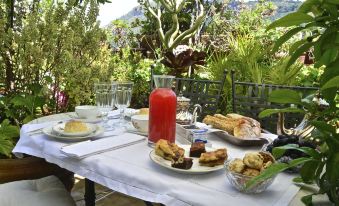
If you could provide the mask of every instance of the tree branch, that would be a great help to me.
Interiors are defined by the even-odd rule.
[[[171,29],[166,32],[165,37],[165,41],[168,46],[169,47],[170,47],[173,41],[173,40],[177,35],[179,31],[179,24],[178,17],[177,13],[173,13],[172,16],[173,25],[172,25]]]
[[[159,0],[160,2],[164,7],[167,11],[173,13],[171,12],[175,12],[176,11],[172,10],[171,5],[169,5],[169,3],[167,1],[163,0]]]
[[[175,39],[173,43],[169,48],[169,49],[173,49],[174,48],[178,45],[179,45],[181,41],[185,40],[194,36],[195,31],[199,28],[200,24],[204,21],[205,15],[204,9],[202,4],[200,4],[200,13],[196,20],[190,29],[187,30],[182,33]]]
[[[160,38],[162,42],[165,42],[165,36],[162,28],[161,17],[161,12],[159,7],[158,10],[158,14],[155,13],[155,12],[150,5],[149,0],[146,0],[145,2],[145,6],[148,11],[156,18],[157,22],[158,31]]]

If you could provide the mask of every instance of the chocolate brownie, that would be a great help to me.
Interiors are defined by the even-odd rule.
[[[192,157],[197,157],[199,158],[201,154],[206,152],[205,147],[205,143],[201,142],[195,142],[193,143],[192,144],[190,149],[190,153],[189,156]]]
[[[173,159],[171,166],[175,168],[183,169],[187,170],[191,168],[193,164],[193,160],[192,158],[188,158],[180,157],[177,159]]]

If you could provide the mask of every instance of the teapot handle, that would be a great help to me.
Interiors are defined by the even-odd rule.
[[[203,112],[202,111],[202,109],[201,105],[197,104],[196,105],[195,103],[194,108],[191,120],[190,125],[195,125],[195,124],[197,121],[198,114],[198,110],[199,108],[199,113]]]

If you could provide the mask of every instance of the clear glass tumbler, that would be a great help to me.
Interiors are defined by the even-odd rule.
[[[103,127],[107,130],[114,130],[113,126],[108,124],[108,112],[113,110],[113,109],[115,105],[116,96],[117,84],[114,82],[110,83],[96,83],[94,86],[95,94],[96,104],[103,118]]]
[[[117,82],[116,98],[115,105],[120,111],[120,119],[119,123],[120,125],[124,124],[124,113],[126,108],[130,106],[131,98],[132,94],[133,82]]]

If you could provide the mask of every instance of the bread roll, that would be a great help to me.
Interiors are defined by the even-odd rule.
[[[232,135],[233,135],[233,130],[236,123],[232,122],[227,122],[229,121],[219,119],[219,118],[208,115],[203,119],[203,123],[214,126],[213,127],[213,128],[220,129],[225,131]]]
[[[235,137],[246,138],[255,137],[259,136],[261,134],[257,135],[256,130],[256,128],[251,126],[251,124],[245,119],[240,119],[239,123],[238,124],[234,129],[234,135]]]

